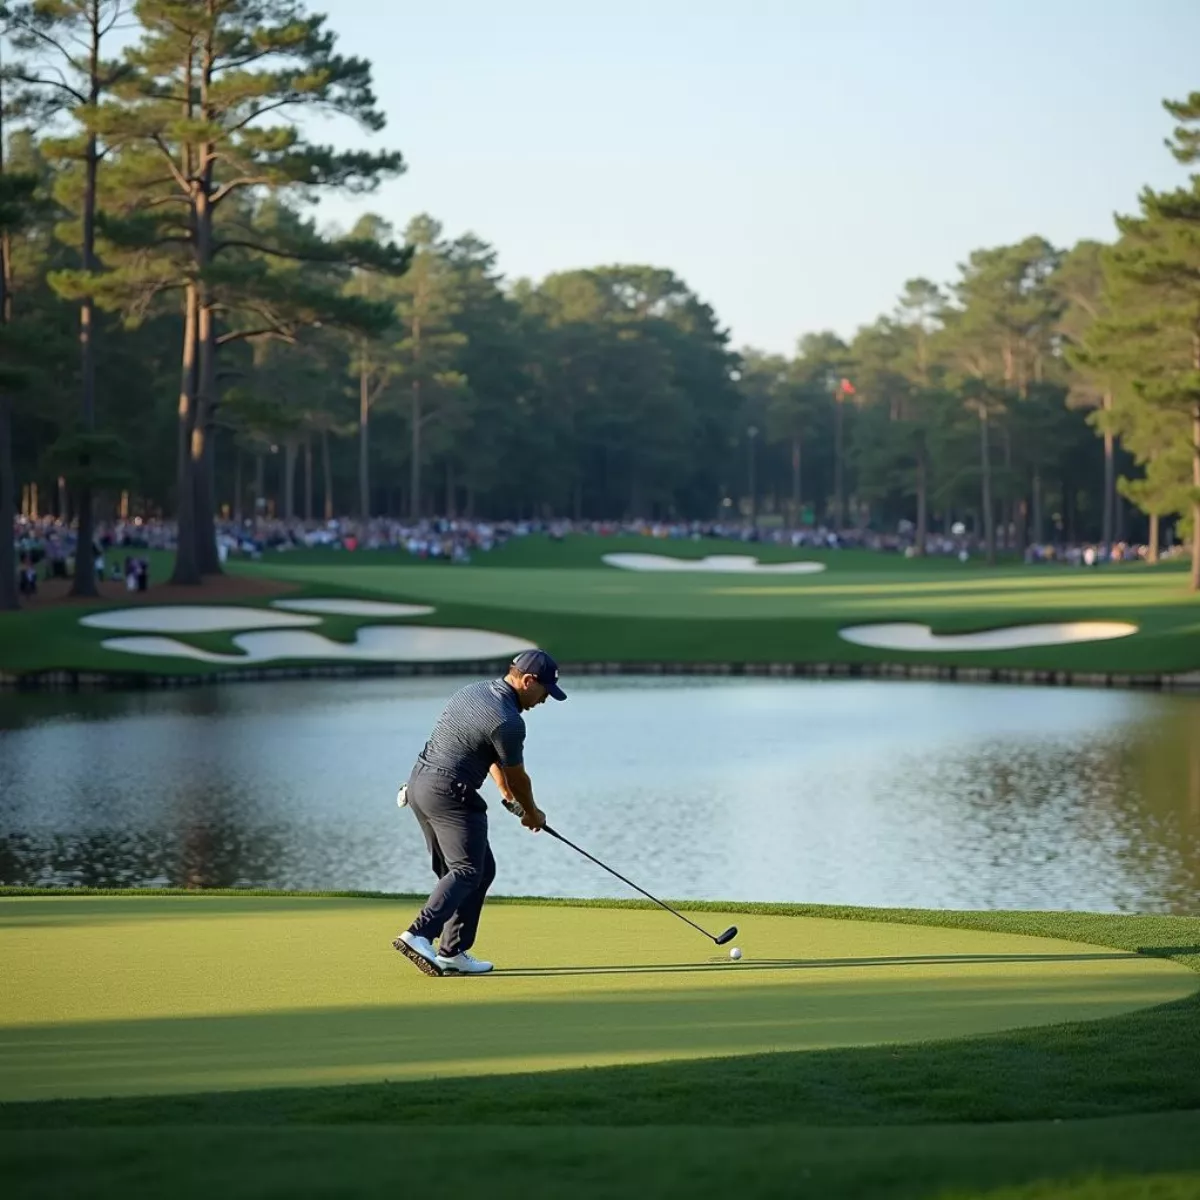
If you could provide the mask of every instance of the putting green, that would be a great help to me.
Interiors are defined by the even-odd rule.
[[[667,915],[654,910],[495,904],[488,908],[478,950],[504,968],[486,977],[428,979],[389,947],[415,905],[398,901],[198,895],[194,897],[6,898],[0,901],[0,1100],[199,1091],[492,1073],[946,1038],[1032,1025],[1103,1017],[1182,998],[1200,986],[1197,976],[1171,961],[1067,941],[931,927],[793,917],[703,913],[702,922],[715,929],[737,922],[745,958],[738,964]]]

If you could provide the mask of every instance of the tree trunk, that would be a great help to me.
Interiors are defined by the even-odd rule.
[[[295,477],[298,446],[296,442],[291,436],[285,440],[284,450],[283,513],[283,520],[291,522],[295,514]]]
[[[1006,551],[1011,551],[1016,524],[1016,499],[1011,495],[1012,481],[1012,445],[1011,430],[1007,420],[1001,424],[1004,452],[1005,480],[1005,494],[1001,502],[1001,508],[1003,535],[1003,545]]]
[[[206,278],[214,257],[213,227],[215,216],[213,201],[216,146],[208,141],[199,144],[192,198],[195,239],[195,265],[199,269],[197,338],[198,354],[197,418],[192,447],[192,462],[196,480],[196,507],[192,517],[197,562],[202,576],[222,574],[216,543],[214,482],[216,414],[218,405],[216,361],[218,352],[216,299]],[[198,114],[202,120],[213,120],[211,98],[216,51],[212,32],[207,32],[202,43],[199,88],[195,94]],[[192,57],[190,49],[187,70],[190,85]],[[189,147],[186,155],[190,171],[192,154]]]
[[[1103,436],[1104,452],[1104,472],[1102,516],[1102,542],[1106,545],[1111,545],[1114,540],[1114,512],[1116,495],[1115,484],[1115,451],[1113,434],[1106,429]],[[1112,409],[1113,399],[1111,393],[1106,393],[1103,398],[1103,407],[1106,412]]]
[[[986,554],[987,565],[995,565],[996,542],[992,501],[988,416],[986,410],[981,407],[979,415],[980,423],[981,473],[981,502]]]
[[[834,511],[835,531],[840,533],[844,523],[844,430],[843,405],[840,393],[836,397],[835,420],[835,507]]]
[[[917,459],[916,489],[917,495],[917,514],[915,552],[918,556],[925,556],[928,530],[928,499],[927,466],[923,452]]]
[[[756,469],[756,437],[752,435],[748,439],[748,481],[750,505],[750,520],[752,526],[757,526],[758,518],[758,491]]]
[[[235,522],[240,524],[243,519],[243,455],[240,448],[235,448],[235,472],[233,506],[233,517]]]
[[[1200,400],[1193,403],[1192,420],[1192,444],[1193,448],[1192,471],[1193,495],[1192,507],[1192,539],[1191,590],[1200,592]],[[1200,371],[1200,337],[1196,341],[1194,366]]]
[[[254,493],[255,527],[257,531],[259,522],[265,513],[266,509],[265,488],[265,461],[262,452],[255,455],[255,474]]]
[[[12,510],[15,488],[15,476],[12,452],[12,416],[11,397],[5,392],[0,392],[0,610],[16,610],[19,606],[15,575],[17,567],[14,539],[14,514]],[[7,230],[0,233],[0,325],[8,326],[12,319],[12,279],[11,242]],[[3,176],[4,133],[2,121],[4,99],[0,95],[0,177]],[[36,510],[36,496],[31,490],[30,510]]]
[[[445,513],[447,518],[452,520],[456,518],[456,496],[455,475],[453,462],[448,460],[446,468],[446,492]]]
[[[201,307],[199,324],[200,398],[199,412],[203,419],[202,438],[198,448],[195,472],[197,501],[194,516],[198,561],[202,576],[223,574],[216,545],[215,502],[216,411],[218,406],[216,390],[216,361],[217,351],[215,321],[215,309]]]
[[[311,436],[306,435],[304,445],[305,493],[305,521],[311,523],[314,517],[314,466]]]
[[[14,541],[15,497],[15,481],[12,452],[11,400],[6,393],[0,393],[0,610],[10,611],[20,607],[16,585],[16,573],[17,567]]]
[[[1200,399],[1194,399],[1192,405],[1192,482],[1193,488],[1191,508],[1192,520],[1192,534],[1190,588],[1194,591],[1200,591]],[[1200,325],[1196,325],[1192,333],[1193,370],[1200,373]]]
[[[360,435],[359,442],[359,514],[363,521],[369,520],[370,512],[369,468],[368,450],[369,438],[369,384],[366,339],[360,343],[360,369],[359,392],[360,413],[359,420]]]
[[[91,466],[89,454],[85,451],[80,458],[81,477],[78,488],[78,536],[74,576],[70,592],[71,596],[94,597],[98,596],[93,549],[94,531],[94,504],[92,484],[88,476]],[[79,337],[81,372],[82,427],[85,437],[95,430],[95,405],[94,300],[89,294],[81,300]],[[87,138],[82,209],[82,267],[86,273],[95,270],[94,242],[97,175],[99,162],[97,136],[92,134]],[[94,108],[97,98],[95,80],[98,74],[99,33],[97,29],[93,34],[91,55],[93,87],[91,101]]]
[[[412,397],[412,421],[410,477],[410,516],[415,521],[419,521],[421,512],[420,501],[421,467],[421,427],[422,419],[420,389],[420,380],[414,380],[411,391]]]
[[[1035,468],[1032,481],[1032,536],[1035,543],[1040,545],[1044,539],[1044,527],[1042,485],[1040,471]]]
[[[1149,513],[1149,541],[1147,561],[1151,564],[1155,564],[1159,561],[1160,553],[1160,516],[1156,513]]]
[[[793,526],[799,527],[801,519],[802,489],[802,438],[798,435],[793,438],[791,462],[792,468],[792,500]]]
[[[177,547],[173,572],[170,580],[172,584],[192,586],[201,584],[202,580],[196,549],[194,513],[195,501],[191,451],[197,416],[197,343],[198,295],[194,285],[189,285],[185,292],[185,314],[180,396],[177,412]]]
[[[322,469],[323,491],[323,507],[324,519],[326,523],[332,521],[334,512],[329,437],[328,430],[322,430]]]

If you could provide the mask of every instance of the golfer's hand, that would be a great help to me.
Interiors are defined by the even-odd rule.
[[[535,806],[530,812],[521,813],[521,822],[524,827],[535,832],[540,831],[546,823],[546,817],[543,811]]]

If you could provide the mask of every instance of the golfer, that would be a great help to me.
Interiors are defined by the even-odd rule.
[[[536,833],[547,821],[534,799],[531,782],[523,764],[526,728],[522,713],[543,703],[549,696],[565,701],[554,659],[542,650],[529,650],[517,655],[504,678],[467,685],[450,698],[397,801],[412,808],[424,835],[438,882],[427,902],[408,929],[397,937],[392,945],[426,974],[474,974],[492,971],[492,964],[471,956],[485,895],[495,876],[495,862],[489,846],[486,805],[478,790],[490,773],[507,807],[520,814],[523,825]]]

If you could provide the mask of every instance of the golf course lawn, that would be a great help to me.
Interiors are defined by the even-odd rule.
[[[1046,565],[985,567],[952,559],[912,560],[864,551],[793,551],[733,542],[677,542],[646,538],[568,537],[562,544],[534,535],[510,542],[469,566],[420,563],[405,553],[310,551],[269,554],[263,561],[230,563],[230,574],[275,579],[295,586],[289,597],[353,597],[432,605],[433,614],[406,618],[326,616],[316,631],[335,642],[352,643],[362,627],[395,624],[486,630],[522,638],[550,649],[562,663],[889,663],[1123,674],[1178,673],[1200,669],[1200,597],[1188,592],[1186,566],[1121,565],[1093,570]],[[107,650],[101,644],[111,633],[78,625],[81,615],[115,606],[110,602],[0,615],[0,670],[23,672],[58,669],[195,675],[229,668],[178,656],[153,657]],[[1139,632],[1111,640],[1011,649],[888,650],[852,644],[838,634],[849,625],[895,622],[929,625],[935,634],[953,634],[1028,624],[1083,621],[1128,622]],[[764,561],[821,561],[827,570],[813,576],[629,571],[606,565],[602,555],[620,551],[695,557],[720,554],[760,554]],[[187,644],[216,653],[238,655],[234,632],[179,635]],[[256,597],[236,603],[265,608],[269,598]],[[198,587],[190,603],[204,603],[206,591]]]
[[[741,963],[659,911],[498,905],[489,913],[484,947],[504,968],[487,978],[428,979],[388,946],[413,907],[368,900],[200,897],[10,899],[0,904],[0,945],[8,982],[0,1002],[0,1101],[424,1078],[927,1040],[1117,1014],[1181,999],[1200,987],[1196,975],[1172,961],[1064,941],[976,931],[758,914],[741,921]],[[721,913],[711,918],[722,928],[734,918]]]
[[[738,963],[662,911],[646,905],[501,901],[489,906],[479,951],[498,960],[490,977],[427,979],[389,947],[414,899],[237,893],[0,896],[0,1090],[0,1174],[23,1196],[154,1194],[168,1182],[171,1195],[389,1194],[413,1174],[412,1147],[454,1146],[441,1180],[466,1186],[485,1172],[490,1195],[784,1195],[1192,1197],[1200,1185],[1200,919],[1079,914],[973,913],[691,905],[692,918],[715,930],[735,921],[745,958]]]

